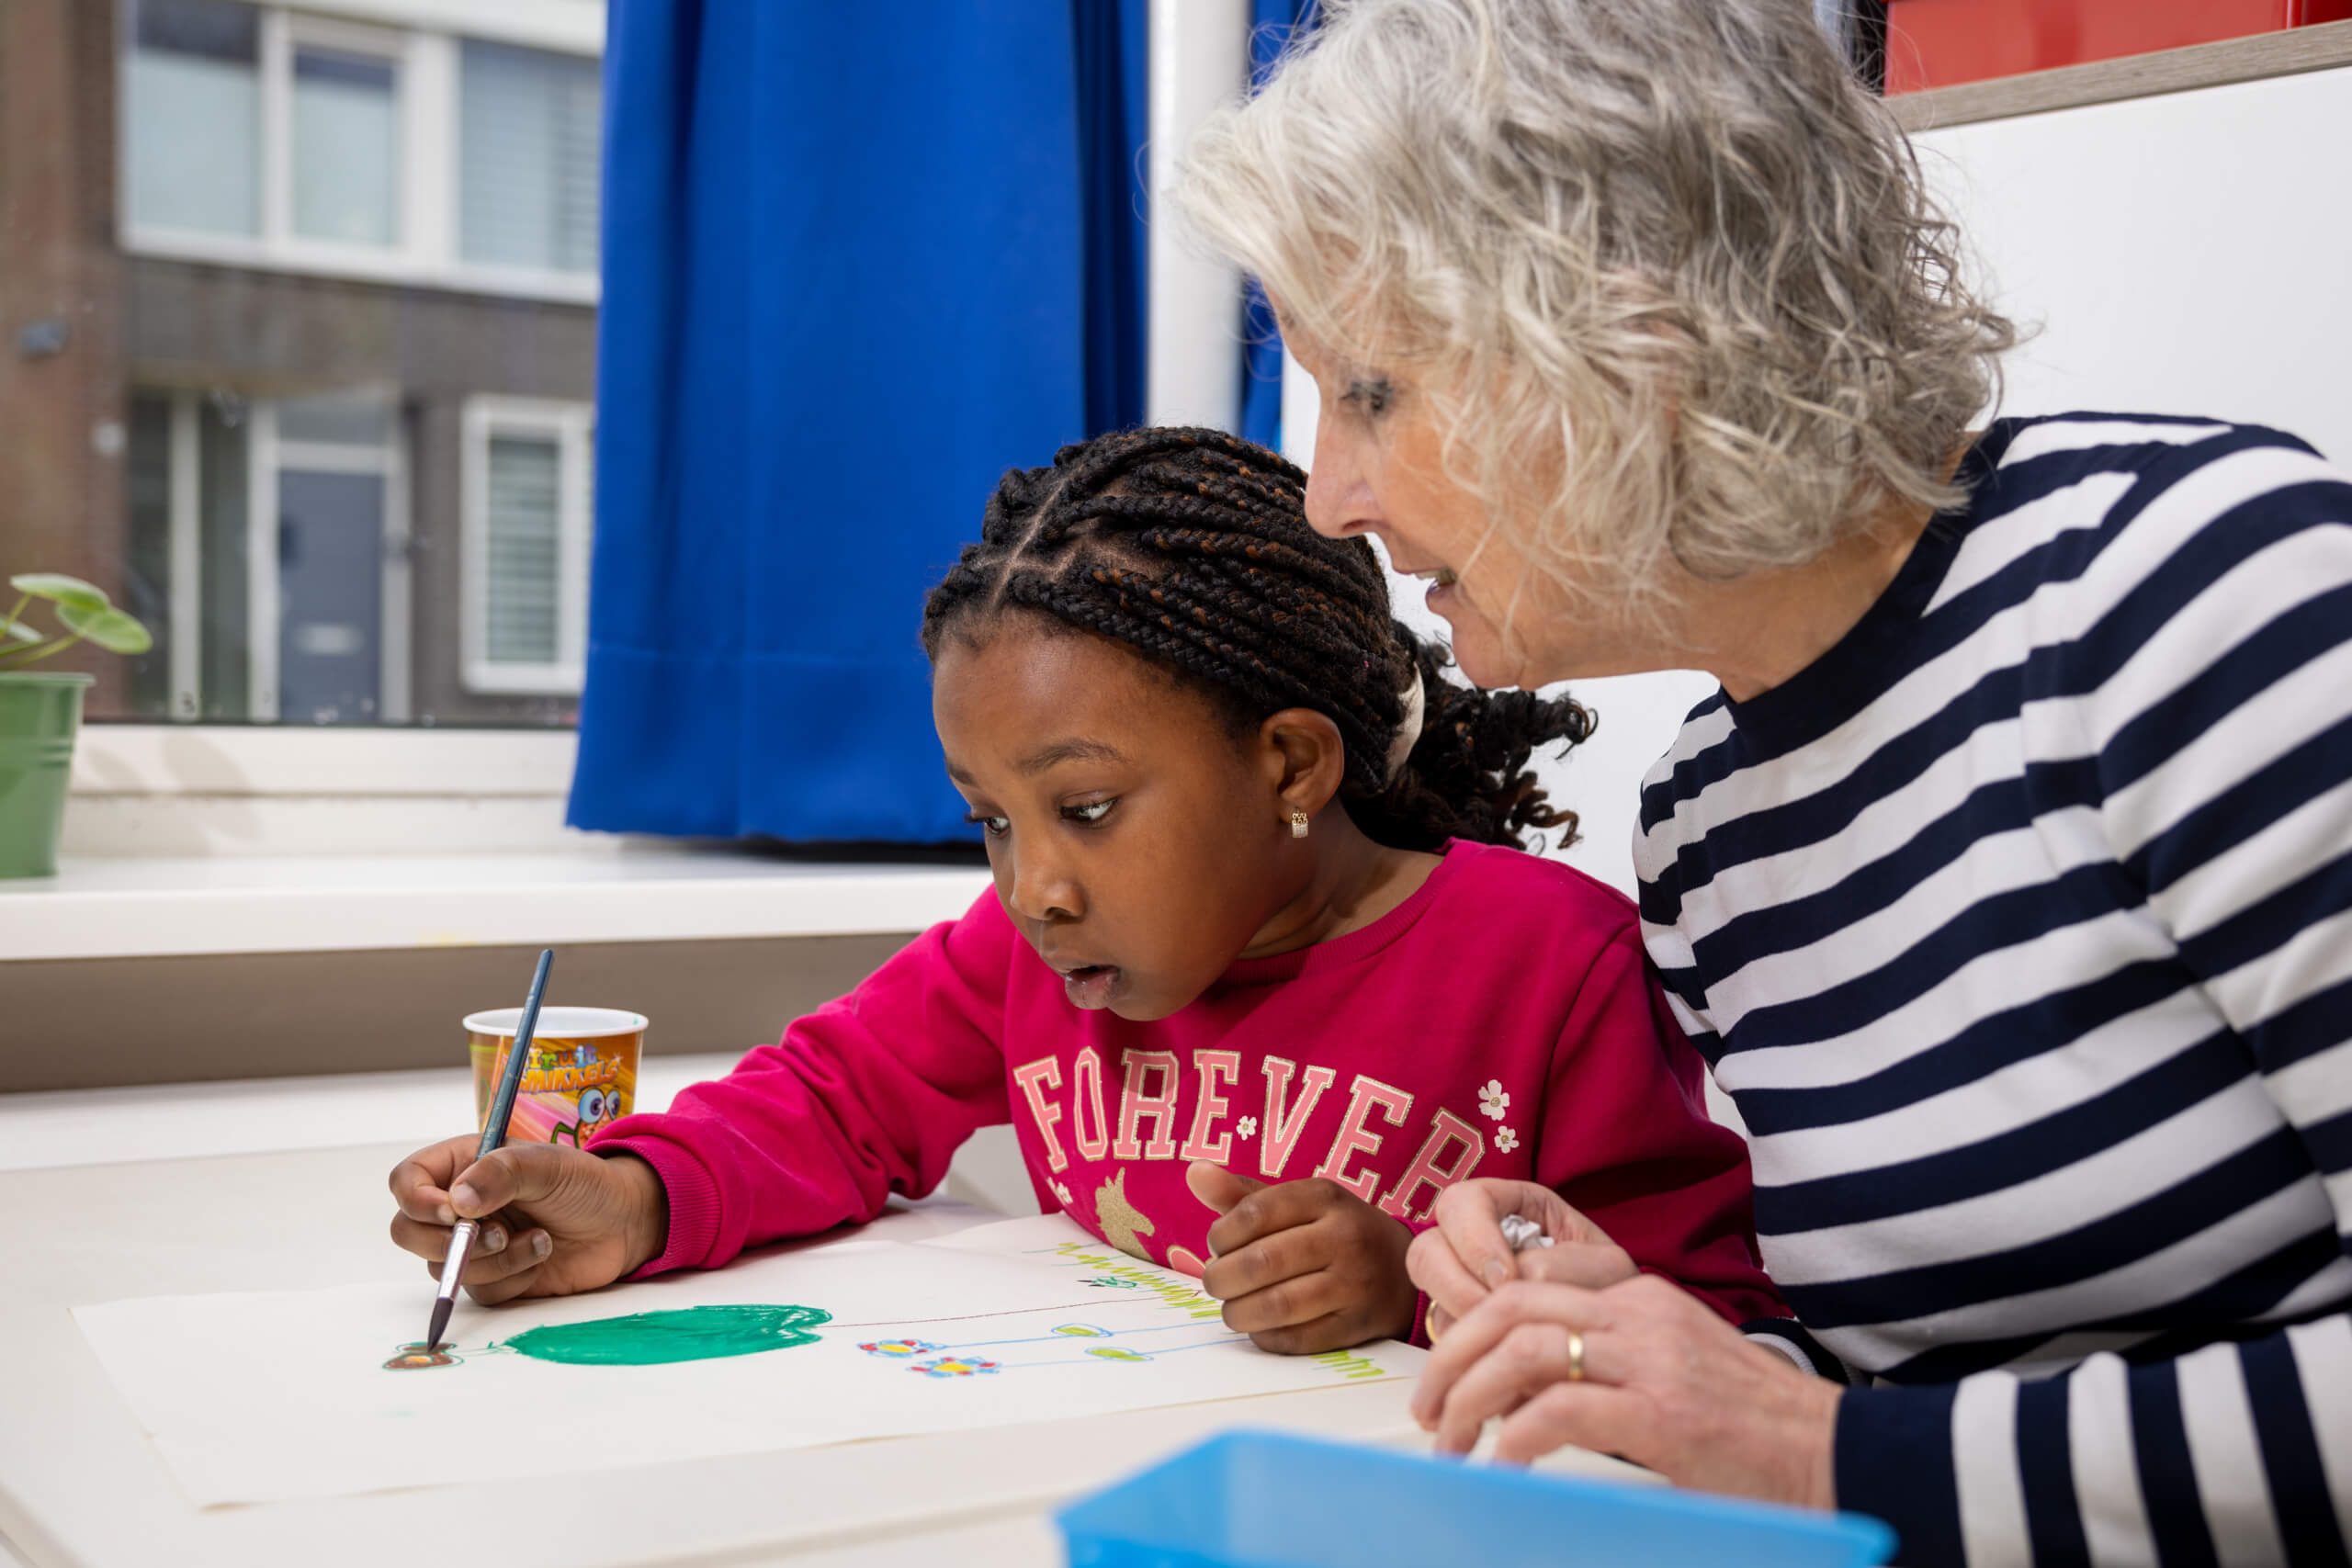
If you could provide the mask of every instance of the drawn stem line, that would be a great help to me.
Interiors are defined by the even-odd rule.
[[[1085,1336],[1054,1333],[1045,1336],[991,1341],[969,1342],[938,1347],[942,1351],[1030,1343],[1065,1342],[1090,1337],[1115,1339],[1136,1335],[1200,1326],[1194,1320],[1138,1328],[1103,1331],[1100,1336]]]
[[[1154,1351],[1146,1359],[1152,1359],[1186,1350],[1221,1345],[1247,1342],[1248,1335],[1238,1336]],[[1083,1360],[1074,1359],[1019,1363],[1013,1364],[1013,1370],[1024,1371],[1034,1368],[1064,1365],[1091,1365],[1099,1364],[1107,1358],[1090,1357]]]
[[[1022,1307],[980,1313],[919,1318],[902,1317],[857,1323],[830,1323],[822,1326],[831,1329],[880,1327],[956,1321],[972,1321],[1000,1316],[1045,1312],[1076,1311],[1121,1304],[1098,1296],[1090,1301],[1037,1307]]]

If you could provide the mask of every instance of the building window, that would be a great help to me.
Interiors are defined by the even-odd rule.
[[[290,166],[292,232],[303,238],[390,249],[400,243],[399,98],[397,64],[382,56],[304,44],[294,49],[292,66]]]
[[[135,253],[409,285],[593,303],[597,290],[602,89],[596,56],[320,14],[335,4],[297,8],[232,0],[127,0],[122,67],[122,201],[126,248]],[[401,5],[375,0],[370,16],[399,17]],[[421,6],[419,20],[439,20],[449,8]]]
[[[260,231],[260,55],[258,13],[254,6],[227,0],[141,0],[135,10],[127,70],[126,197],[133,226],[216,235],[254,237]]]
[[[598,62],[542,51],[469,39],[461,47],[459,148],[462,258],[469,264],[590,275],[598,267],[599,159],[602,95]]]
[[[463,533],[464,680],[475,692],[577,694],[584,671],[591,516],[593,413],[585,405],[484,397],[469,400],[464,414]]]

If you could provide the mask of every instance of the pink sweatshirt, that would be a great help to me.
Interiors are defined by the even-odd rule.
[[[600,1154],[626,1150],[651,1163],[668,1190],[668,1247],[646,1271],[722,1265],[748,1247],[874,1218],[890,1193],[929,1193],[975,1128],[1012,1121],[1039,1201],[1130,1254],[1198,1275],[1214,1214],[1186,1187],[1186,1162],[1204,1158],[1268,1182],[1327,1177],[1419,1231],[1444,1187],[1473,1175],[1541,1180],[1605,1229],[1642,1266],[1684,1283],[1734,1323],[1786,1314],[1757,1261],[1745,1145],[1702,1112],[1700,1059],[1672,1021],[1645,964],[1632,904],[1579,872],[1511,850],[1454,841],[1421,887],[1372,926],[1306,949],[1237,963],[1198,1000],[1154,1023],[1078,1009],[989,892],[961,919],[929,930],[847,996],[791,1024],[779,1044],[754,1049],[729,1077],[684,1090],[669,1113],[625,1117],[594,1141]]]

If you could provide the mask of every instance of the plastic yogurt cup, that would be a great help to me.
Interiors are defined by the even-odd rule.
[[[582,1148],[596,1131],[630,1112],[648,1019],[626,1010],[542,1005],[510,1122],[507,1141],[566,1143]],[[463,1021],[469,1038],[479,1128],[487,1115],[524,1010],[515,1007],[474,1013]]]

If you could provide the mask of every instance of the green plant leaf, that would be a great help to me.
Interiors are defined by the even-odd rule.
[[[107,609],[112,602],[105,591],[81,579],[56,573],[28,573],[12,577],[9,584],[18,592],[93,613]]]
[[[0,638],[28,644],[37,644],[44,640],[43,634],[21,621],[13,620],[0,626]]]
[[[69,602],[60,602],[58,615],[68,629],[109,651],[124,655],[141,655],[153,647],[153,637],[141,622],[126,613],[108,605],[93,611]]]

